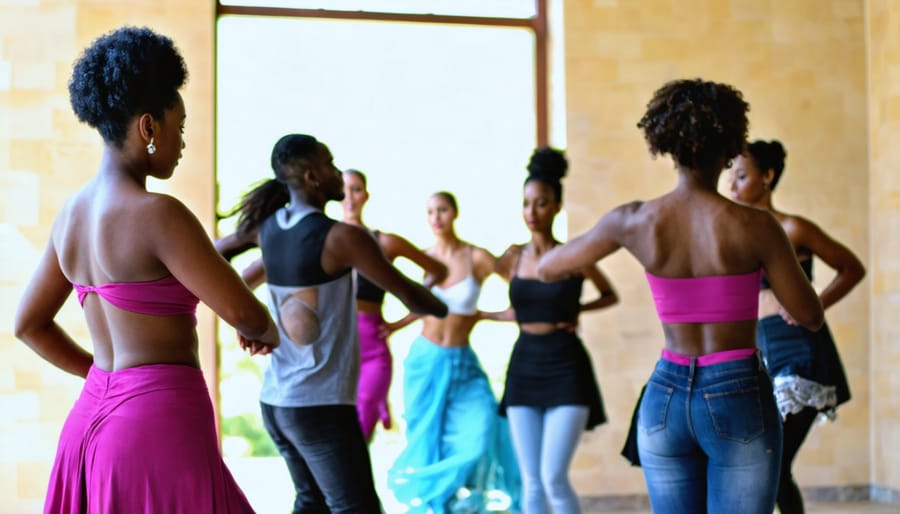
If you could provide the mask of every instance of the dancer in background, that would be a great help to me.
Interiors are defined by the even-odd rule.
[[[523,191],[523,217],[532,237],[527,243],[510,246],[497,262],[497,273],[509,282],[510,312],[486,313],[486,319],[514,319],[521,329],[509,362],[503,398],[500,405],[501,413],[507,415],[523,483],[523,506],[525,514],[575,514],[581,512],[579,500],[569,480],[568,471],[582,432],[607,421],[590,357],[575,331],[580,313],[607,307],[616,303],[618,298],[607,277],[593,264],[562,280],[548,283],[537,280],[536,267],[541,256],[559,243],[552,235],[553,221],[562,208],[562,179],[569,168],[564,152],[547,147],[536,149],[530,159]],[[587,278],[599,292],[599,298],[581,304],[582,286]]]
[[[833,419],[836,407],[850,399],[849,385],[835,344],[827,325],[814,332],[798,324],[774,296],[767,276],[762,280],[757,341],[773,381],[777,403],[783,419],[783,434],[784,440],[777,503],[781,514],[802,514],[804,510],[802,495],[792,475],[792,463],[820,411]],[[813,257],[818,257],[837,272],[833,279],[818,296],[825,310],[840,301],[864,278],[865,270],[859,259],[844,245],[833,239],[814,223],[802,217],[781,212],[774,208],[772,197],[784,170],[786,153],[780,142],[753,141],[744,154],[735,158],[731,173],[731,195],[739,203],[769,211],[779,221],[787,236],[807,277],[812,280]]]
[[[385,322],[382,311],[386,291],[361,274],[357,273],[357,309],[360,350],[360,376],[357,397],[357,409],[364,436],[369,442],[379,419],[385,428],[391,428],[391,419],[387,401],[392,375],[392,356],[386,340],[398,325]],[[447,269],[445,265],[421,251],[405,239],[395,234],[367,228],[363,221],[363,209],[369,199],[366,176],[360,170],[348,169],[343,172],[344,198],[341,203],[343,211],[343,222],[363,228],[373,236],[390,263],[399,257],[404,257],[421,267],[425,274],[425,288],[446,279]]]
[[[770,380],[756,349],[756,323],[761,272],[768,276],[775,296],[797,323],[815,331],[823,324],[823,307],[794,256],[793,249],[779,222],[767,211],[741,206],[717,193],[717,182],[727,163],[742,152],[746,143],[748,106],[740,92],[727,85],[697,79],[669,81],[654,93],[639,124],[653,154],[671,154],[679,176],[675,189],[653,200],[630,202],[607,212],[590,231],[543,254],[536,271],[542,280],[559,281],[623,247],[644,267],[665,337],[665,348],[649,380],[638,411],[638,450],[654,514],[725,512],[732,514],[761,514],[774,510],[781,454],[781,426]]]
[[[186,67],[172,40],[145,28],[124,27],[96,39],[76,62],[69,86],[70,99],[77,118],[100,131],[104,144],[97,175],[68,200],[56,218],[46,250],[21,301],[15,322],[15,334],[39,355],[64,371],[86,378],[86,382],[62,429],[44,508],[45,513],[154,512],[190,514],[202,512],[252,513],[252,509],[222,461],[212,404],[199,363],[195,310],[201,300],[238,332],[242,347],[254,354],[266,354],[279,345],[278,331],[267,311],[218,253],[196,217],[177,198],[147,191],[146,178],[170,179],[184,148],[185,107],[179,92],[188,77]],[[54,320],[74,287],[84,311],[94,351],[85,351]]]
[[[497,402],[479,361],[470,345],[470,335],[480,316],[477,304],[483,282],[494,271],[495,259],[488,251],[460,239],[453,226],[459,212],[455,198],[449,192],[437,192],[430,197],[428,203],[428,221],[436,238],[435,244],[425,252],[447,266],[449,272],[446,280],[430,288],[448,307],[449,314],[443,319],[425,315],[421,335],[413,341],[404,364],[404,414],[407,444],[389,471],[388,486],[400,501],[410,507],[409,513],[487,512],[517,505],[520,486],[508,429],[497,413]]]
[[[218,241],[216,246],[228,259],[257,244],[262,250],[263,272],[270,295],[270,308],[277,316],[282,344],[273,354],[265,373],[261,393],[261,405],[264,425],[286,462],[296,490],[294,513],[321,512],[365,514],[382,513],[374,486],[368,448],[358,420],[355,404],[359,373],[359,354],[352,272],[355,268],[381,287],[396,295],[411,311],[440,317],[446,314],[446,306],[422,286],[407,279],[389,263],[370,234],[359,227],[331,220],[323,212],[326,202],[344,198],[342,178],[327,147],[310,135],[290,134],[280,138],[273,148],[271,162],[275,177],[251,190],[239,205],[240,216],[236,232]]]

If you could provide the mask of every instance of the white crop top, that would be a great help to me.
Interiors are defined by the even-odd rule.
[[[466,316],[474,315],[477,311],[477,304],[481,289],[481,285],[476,280],[473,274],[472,265],[472,248],[470,245],[469,250],[469,269],[467,275],[459,281],[447,287],[443,288],[436,285],[431,287],[431,292],[440,300],[447,305],[449,314],[463,315]]]

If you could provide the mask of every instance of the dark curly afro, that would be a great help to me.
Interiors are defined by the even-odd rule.
[[[176,104],[179,90],[187,80],[187,70],[183,59],[170,38],[158,34],[147,28],[122,27],[97,39],[85,51],[75,64],[68,87],[73,110],[79,119],[98,130],[106,142],[120,147],[125,139],[129,122],[135,115],[145,112],[161,118],[165,110]]]
[[[698,79],[692,80],[676,80],[667,83],[657,90],[648,104],[646,112],[637,125],[643,132],[652,154],[670,154],[680,166],[703,172],[718,172],[715,168],[743,152],[747,137],[749,104],[744,101],[741,92],[729,85]]]

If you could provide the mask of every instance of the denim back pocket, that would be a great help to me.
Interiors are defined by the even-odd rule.
[[[668,408],[670,402],[674,392],[674,387],[670,385],[656,381],[652,377],[646,388],[638,412],[638,426],[647,433],[652,433],[665,428]]]
[[[704,396],[713,425],[719,438],[732,440],[744,443],[750,442],[764,432],[765,424],[760,396],[762,393],[759,382],[760,376],[754,376],[730,380],[704,388]],[[764,375],[761,379],[768,379]]]

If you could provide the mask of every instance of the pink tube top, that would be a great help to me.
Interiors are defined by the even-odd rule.
[[[761,270],[745,274],[684,278],[667,278],[645,273],[648,281],[659,318],[663,323],[709,323],[757,320]]]
[[[89,286],[77,284],[72,284],[77,294],[79,302],[83,307],[85,298],[88,293],[95,293],[108,302],[118,308],[128,311],[143,314],[162,316],[189,315],[195,315],[199,300],[172,275],[157,280],[140,282],[109,283],[96,286]]]

